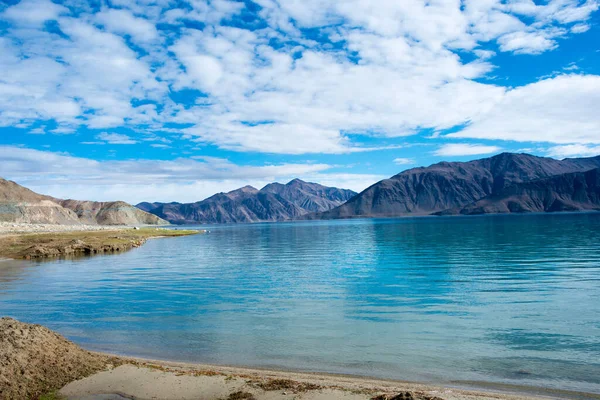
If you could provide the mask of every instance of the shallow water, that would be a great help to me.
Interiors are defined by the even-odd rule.
[[[225,226],[211,226],[208,235],[149,241],[145,246],[124,254],[68,261],[0,263],[0,313],[26,321],[44,324],[89,349],[158,359],[332,372],[441,383],[456,381],[483,381],[556,388],[600,393],[600,214],[575,214],[335,221]]]

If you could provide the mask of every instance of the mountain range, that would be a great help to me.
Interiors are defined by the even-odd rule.
[[[90,225],[161,225],[169,223],[156,216],[141,210],[127,203],[119,201],[113,202],[102,202],[67,200],[58,199],[36,193],[14,182],[0,178],[0,222],[75,225],[83,224]]]
[[[251,186],[247,186],[227,193],[219,193],[199,202],[186,204],[176,203],[141,203],[136,206],[140,209],[151,213],[172,223],[183,224],[200,223],[204,224],[223,223],[236,223],[293,220],[307,214],[325,211],[340,205],[356,195],[354,191],[323,186],[318,184],[305,182],[299,179],[295,179],[286,184],[272,183],[259,190]]]
[[[304,219],[328,219],[370,217],[391,217],[417,215],[442,215],[550,211],[600,210],[600,202],[597,195],[598,183],[594,170],[600,167],[600,156],[559,160],[523,154],[503,153],[492,157],[466,162],[442,162],[431,166],[411,169],[374,184],[342,205],[327,211],[303,216]]]
[[[64,200],[38,194],[13,182],[0,178],[0,222],[119,225],[162,224],[172,223],[183,224],[237,223],[307,219],[324,219],[390,217],[432,215],[473,215],[478,214],[600,210],[600,156],[559,160],[525,154],[503,153],[492,157],[466,162],[443,162],[426,167],[410,169],[375,184],[358,194],[350,190],[328,187],[295,179],[286,184],[272,183],[259,190],[248,186],[226,193],[219,193],[197,203],[140,203],[136,207],[124,202],[103,202]]]

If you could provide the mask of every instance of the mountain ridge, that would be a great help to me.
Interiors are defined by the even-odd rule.
[[[501,192],[510,185],[563,174],[585,171],[600,167],[600,156],[585,158],[575,158],[560,160],[526,154],[502,153],[492,157],[464,162],[440,162],[427,167],[412,168],[376,183],[354,197],[342,205],[328,211],[306,215],[301,219],[326,219],[386,217],[429,215],[467,206],[484,198]]]
[[[184,204],[178,203],[152,203],[144,202],[137,205],[146,209],[154,205],[159,205],[148,211],[173,223],[181,224],[198,223],[237,223],[279,221],[296,219],[310,212],[323,211],[342,204],[357,193],[350,190],[334,188],[295,179],[286,184],[276,183],[269,184],[259,190],[251,186],[247,186],[225,193],[221,192],[197,202]]]
[[[600,167],[589,171],[561,174],[535,180],[513,184],[505,188],[499,193],[484,198],[461,209],[446,210],[437,215],[468,215],[541,212],[582,211],[600,211]]]

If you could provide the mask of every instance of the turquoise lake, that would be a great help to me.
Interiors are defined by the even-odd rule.
[[[209,226],[210,234],[189,237],[151,240],[143,247],[124,254],[48,262],[0,261],[0,314],[48,326],[88,349],[156,359],[340,373],[438,383],[493,382],[600,393],[600,214],[578,214],[390,219]]]

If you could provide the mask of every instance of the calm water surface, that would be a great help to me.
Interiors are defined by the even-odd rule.
[[[184,238],[152,240],[143,247],[124,254],[69,261],[0,263],[0,315],[9,315],[22,320],[47,325],[89,349],[150,358],[345,373],[430,382],[485,381],[576,390],[600,393],[600,214],[580,214],[309,222],[209,227],[211,234]]]

